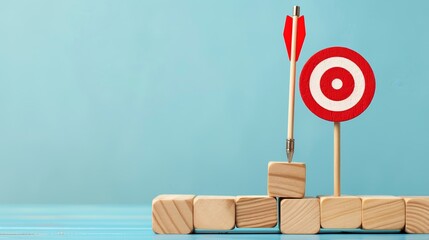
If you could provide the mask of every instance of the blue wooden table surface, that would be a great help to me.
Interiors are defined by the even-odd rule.
[[[366,234],[362,233],[356,234],[340,234],[324,233],[316,235],[284,235],[275,233],[253,234],[203,234],[181,235],[157,235],[152,232],[151,227],[151,211],[150,206],[138,206],[82,205],[71,206],[63,205],[27,205],[23,206],[15,205],[4,205],[0,207],[0,239],[115,239],[157,239],[161,240],[178,239],[255,239],[259,240],[266,239],[292,240],[297,239],[301,240],[308,239],[312,240],[321,239],[405,239],[409,240],[416,239],[429,239],[429,235],[405,234],[396,233],[390,234]]]

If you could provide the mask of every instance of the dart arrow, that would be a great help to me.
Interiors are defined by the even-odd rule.
[[[288,118],[288,129],[286,145],[286,153],[289,163],[292,162],[292,157],[293,159],[295,141],[293,137],[294,119],[295,92],[296,65],[297,60],[303,44],[305,36],[305,29],[304,16],[300,16],[299,10],[300,10],[299,6],[294,6],[293,11],[293,17],[287,16],[286,19],[285,26],[283,34],[289,58],[291,62],[290,67],[290,76],[289,95]]]

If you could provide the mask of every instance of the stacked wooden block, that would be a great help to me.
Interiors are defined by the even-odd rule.
[[[239,196],[235,197],[229,196],[205,196],[183,195],[160,195],[153,200],[152,209],[153,228],[154,232],[162,234],[185,234],[193,232],[194,229],[215,230],[230,230],[234,228],[274,228],[277,224],[277,202],[275,198],[266,196]]]
[[[268,166],[268,196],[206,196],[184,195],[160,195],[153,200],[152,207],[152,220],[153,232],[161,234],[185,234],[192,233],[195,229],[214,230],[230,230],[234,228],[273,228],[278,226],[282,234],[314,234],[319,232],[321,228],[332,229],[350,229],[361,228],[367,230],[404,230],[408,233],[429,233],[429,197],[360,196],[339,196],[305,197],[306,166],[302,163],[270,162]]]

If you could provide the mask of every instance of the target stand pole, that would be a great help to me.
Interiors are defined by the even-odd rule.
[[[339,196],[341,195],[340,188],[340,122],[334,122],[334,196]]]
[[[288,162],[292,162],[294,151],[294,140],[293,133],[294,127],[294,117],[295,95],[295,89],[296,67],[296,56],[297,34],[299,11],[300,10],[299,6],[294,6],[293,11],[292,35],[291,44],[290,70],[290,76],[289,95],[288,118],[288,135],[286,145],[286,151]]]

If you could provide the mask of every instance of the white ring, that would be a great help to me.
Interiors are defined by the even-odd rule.
[[[352,61],[346,58],[342,57],[331,57],[320,62],[314,69],[311,74],[309,82],[309,86],[311,94],[317,103],[322,107],[330,111],[339,112],[347,110],[355,106],[361,99],[364,93],[365,87],[365,79],[361,69]],[[352,76],[354,80],[354,89],[350,96],[343,100],[339,101],[335,101],[328,98],[322,93],[321,87],[320,83],[322,75],[328,70],[335,67],[343,68],[349,72]]]

